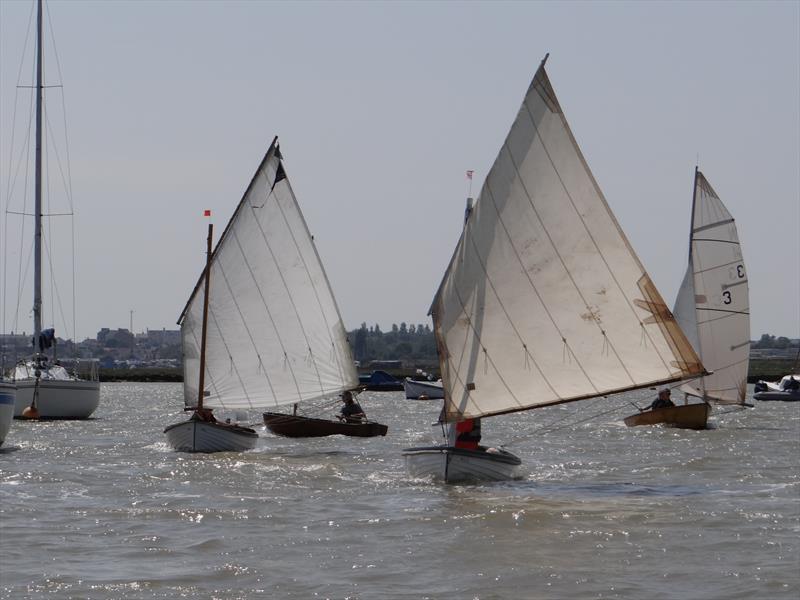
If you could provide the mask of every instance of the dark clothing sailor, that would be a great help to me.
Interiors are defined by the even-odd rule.
[[[339,419],[351,423],[360,423],[366,419],[366,415],[360,405],[353,400],[352,392],[347,391],[342,394],[342,400],[344,404],[338,416]]]
[[[671,401],[670,396],[671,393],[669,388],[662,388],[659,392],[657,399],[652,402],[649,408],[652,410],[661,408],[672,407],[676,405]]]
[[[800,387],[800,383],[792,375],[789,380],[784,383],[784,391],[797,391]]]
[[[456,438],[454,446],[458,448],[474,450],[478,450],[481,437],[481,430],[480,419],[469,419],[456,423]]]

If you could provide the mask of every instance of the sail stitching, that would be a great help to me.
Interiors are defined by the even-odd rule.
[[[263,241],[269,252],[276,267],[282,283],[292,306],[300,329],[307,347],[310,347],[309,339],[299,315],[298,309],[280,266],[260,221],[258,217],[255,213],[255,210],[251,208],[255,221],[261,234]],[[314,366],[321,391],[324,395],[324,389],[321,383],[321,379],[318,368],[314,360]],[[298,384],[298,395],[302,400],[302,395]],[[295,378],[296,386],[297,382]]]
[[[592,309],[576,282],[561,253],[557,247],[550,233],[545,226],[543,221],[533,201],[533,199],[521,175],[517,161],[515,160],[506,140],[502,146],[506,151],[514,168],[517,180],[520,184],[524,192],[533,213],[539,223],[547,238],[555,255],[557,256],[571,284],[584,306],[592,315],[592,320],[602,335],[603,329]],[[523,104],[532,122],[536,135],[549,159],[552,167],[559,179],[566,193],[566,189],[545,145],[543,140],[539,134],[537,126],[527,106],[527,100]],[[613,346],[612,343],[611,347],[617,360],[630,381],[635,384],[635,380]],[[536,288],[529,273],[524,267],[522,260],[512,242],[512,246],[519,259],[530,285],[536,290]],[[597,389],[594,383],[588,375],[575,354],[570,347],[570,351],[575,357],[577,362],[593,388]],[[487,181],[487,186],[494,203],[494,196],[491,191],[488,176]],[[599,249],[590,234],[588,234],[599,254]],[[565,338],[556,324],[557,329],[563,340]],[[555,326],[553,319],[548,310],[548,315]],[[544,300],[540,297],[541,303],[545,306]],[[581,221],[586,229],[585,224],[581,217]],[[573,208],[578,211],[573,202]],[[572,200],[568,191],[567,196]],[[604,264],[606,259],[602,256]],[[539,296],[538,291],[535,292]]]
[[[729,267],[733,265],[742,264],[742,259],[737,260],[722,264],[713,266],[706,269],[694,271],[693,272],[694,275],[701,275],[708,272],[721,268]]]
[[[469,236],[471,244],[486,279],[515,334],[523,346],[526,356],[530,358],[542,378],[555,396],[560,399],[562,397],[554,388],[547,377],[543,372],[535,358],[531,355],[526,343],[508,312],[488,272],[475,242],[474,236]],[[565,339],[545,304],[537,288],[531,279],[513,242],[500,213],[487,179],[486,188],[498,217],[498,221],[501,225],[509,241],[511,247],[520,264],[522,270],[528,278],[534,292],[551,322],[561,338],[566,343]]]
[[[581,223],[587,236],[591,241],[607,270],[612,280],[624,298],[634,317],[641,325],[642,321],[616,277],[590,230],[587,226],[584,217],[580,213],[571,194],[567,188],[559,171],[540,133],[538,125],[533,116],[526,97],[523,105],[541,145],[556,176],[574,211]],[[561,255],[549,234],[545,229],[551,243],[564,268],[568,274],[570,280],[587,308],[591,309],[582,292],[575,282]],[[526,193],[532,208],[541,222],[540,218],[525,184],[519,174],[518,166],[509,147],[509,154],[516,170],[521,184]],[[631,382],[636,383],[627,367],[621,359],[615,347],[611,343],[611,348],[625,373],[630,378]],[[651,338],[654,348],[665,369],[670,372],[669,366],[656,345]],[[650,336],[649,331],[645,330],[646,336]],[[608,206],[604,206],[608,212]],[[597,328],[601,328],[599,322]],[[562,114],[562,121],[565,121]]]
[[[276,203],[283,218],[284,222],[296,248],[312,289],[325,325],[326,331],[333,347],[335,348],[335,341],[332,336],[330,324],[322,304],[318,290],[296,238],[293,230],[284,211],[279,198],[276,198]],[[344,374],[338,353],[333,353],[336,359],[336,363],[342,383],[344,383]],[[288,177],[285,177],[290,196],[295,206],[297,206],[296,198],[289,184]],[[321,389],[325,389],[318,370],[317,371]],[[323,270],[322,266],[320,261],[320,269]],[[297,213],[301,214],[298,207]]]
[[[225,348],[225,350],[230,359],[230,364],[232,372],[234,372],[242,388],[242,390],[249,405],[252,407],[253,405],[245,385],[244,381],[234,360],[221,328],[217,320],[216,315],[213,309],[209,306],[209,314],[217,330]],[[220,400],[220,404],[224,406],[224,402],[221,396],[218,396]],[[208,365],[206,369],[207,375],[209,372]]]
[[[238,301],[234,293],[224,268],[222,266],[221,262],[218,262],[219,268],[228,291],[253,348],[258,358],[260,367],[264,367],[258,347],[253,337],[244,314],[243,314]],[[272,397],[277,399],[274,388],[266,368],[264,368],[264,375],[267,381]],[[268,308],[267,309],[268,315],[279,342],[282,345],[280,337]],[[238,235],[234,234],[234,239],[243,256],[244,253],[239,242]],[[243,259],[249,270],[246,258]],[[220,336],[224,337],[222,332]],[[253,276],[251,271],[251,277]]]

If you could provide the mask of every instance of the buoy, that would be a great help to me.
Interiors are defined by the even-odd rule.
[[[28,419],[38,419],[40,416],[38,409],[33,405],[32,405],[25,408],[22,412],[21,417]]]

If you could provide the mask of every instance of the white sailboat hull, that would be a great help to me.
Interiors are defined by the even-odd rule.
[[[253,449],[259,437],[253,429],[216,423],[210,423],[192,418],[187,421],[168,426],[164,431],[170,446],[177,451],[210,453],[219,452],[240,452]]]
[[[0,382],[0,447],[4,443],[11,425],[13,418],[15,404],[16,388],[14,384],[4,382]]]
[[[417,399],[421,400],[440,399],[444,398],[443,386],[441,381],[435,382],[418,381],[407,378],[404,381],[404,386],[405,394],[407,399]]]
[[[98,407],[100,400],[100,383],[96,381],[76,380],[39,380],[39,393],[36,405],[41,419],[88,419]],[[35,386],[35,380],[17,380],[16,384],[17,390],[14,411],[14,417],[21,417],[24,409],[32,404]]]
[[[407,470],[411,477],[420,478],[430,477],[448,483],[475,481],[502,481],[512,479],[519,475],[521,460],[511,453],[501,450],[470,450],[446,446],[436,446],[434,447],[411,448],[403,451]]]

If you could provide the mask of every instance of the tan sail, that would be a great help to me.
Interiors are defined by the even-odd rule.
[[[483,186],[431,308],[440,356],[447,420],[500,414],[587,398],[684,379],[704,372],[699,358],[673,318],[619,226],[590,171],[569,128],[542,63],[535,76],[516,119]]]

